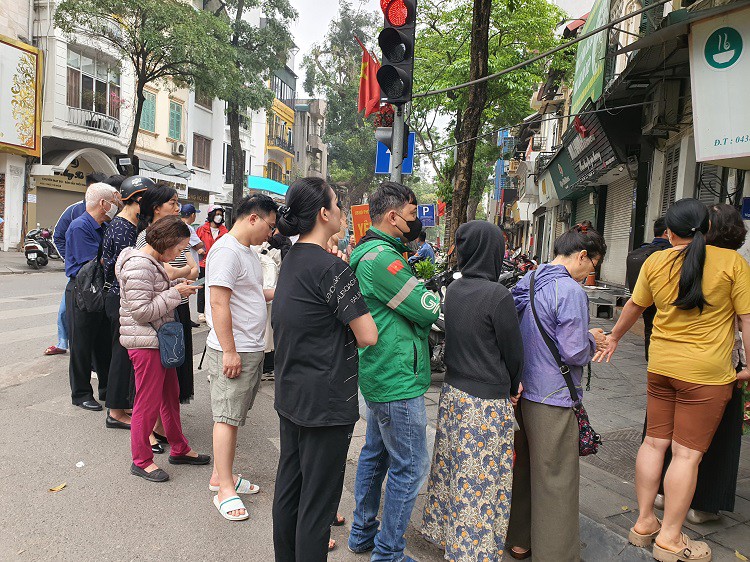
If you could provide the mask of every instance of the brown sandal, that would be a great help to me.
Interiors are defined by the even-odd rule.
[[[704,542],[691,540],[687,535],[683,533],[682,538],[686,546],[679,551],[675,551],[661,547],[655,541],[653,547],[653,558],[660,562],[708,562],[712,560],[712,553],[710,547]]]

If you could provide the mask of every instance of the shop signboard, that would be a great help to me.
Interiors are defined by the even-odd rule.
[[[551,174],[549,168],[540,175],[539,182],[539,200],[540,206],[550,207],[556,205],[559,201],[554,186]]]
[[[578,179],[575,166],[567,150],[564,147],[552,160],[548,169],[552,179],[553,187],[556,192],[556,198],[561,199],[570,194],[577,183]]]
[[[602,95],[604,80],[604,70],[608,32],[604,30],[580,42],[577,50],[572,99],[572,113],[578,113],[589,99],[596,101]],[[585,34],[608,23],[610,14],[610,0],[596,0],[581,31],[581,35]]]
[[[695,22],[691,25],[690,38],[690,66],[696,157],[698,162],[710,162],[722,166],[750,170],[750,108],[744,94],[750,87],[750,8],[746,5],[734,11]]]
[[[0,34],[0,110],[0,150],[26,156],[40,157],[41,151],[41,114],[43,65],[42,67],[42,51],[32,46]]]
[[[372,224],[372,223],[369,213],[369,204],[363,205],[355,205],[351,207],[352,224],[356,243],[358,243],[365,234]]]

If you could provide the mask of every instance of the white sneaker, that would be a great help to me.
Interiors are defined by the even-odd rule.
[[[690,509],[686,517],[689,522],[693,524],[702,524],[711,521],[715,521],[720,519],[720,515],[712,513],[700,511],[694,509]]]
[[[205,314],[201,313],[198,316],[198,322],[201,323],[205,323],[206,321],[206,319]]]

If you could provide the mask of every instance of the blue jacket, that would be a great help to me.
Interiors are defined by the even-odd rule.
[[[427,258],[430,262],[435,263],[435,256],[434,251],[432,247],[429,243],[425,242],[419,249],[415,255],[410,257],[408,261],[412,263],[416,261],[421,258]]]
[[[83,266],[88,262],[96,258],[103,241],[104,228],[88,213],[84,213],[69,225],[66,238],[65,274],[69,278],[75,277]]]
[[[67,207],[63,212],[54,228],[53,235],[53,242],[58,252],[64,261],[66,252],[66,234],[71,222],[83,214],[86,209],[85,201],[81,201]]]
[[[556,344],[563,361],[568,365],[580,399],[584,393],[581,384],[583,366],[588,364],[596,350],[595,340],[588,331],[589,325],[588,296],[562,265],[543,264],[536,270],[535,285],[536,291],[535,298],[536,310],[542,325]],[[568,388],[556,362],[541,336],[532,313],[529,295],[530,271],[521,279],[512,292],[519,317],[524,346],[524,365],[522,377],[523,389],[522,398],[535,402],[570,408],[573,404]]]

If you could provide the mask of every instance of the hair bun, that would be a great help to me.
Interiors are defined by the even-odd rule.
[[[294,236],[300,233],[300,222],[298,217],[294,214],[292,212],[290,207],[286,205],[281,205],[278,209],[277,214],[278,218],[277,223],[277,228],[285,237]]]

